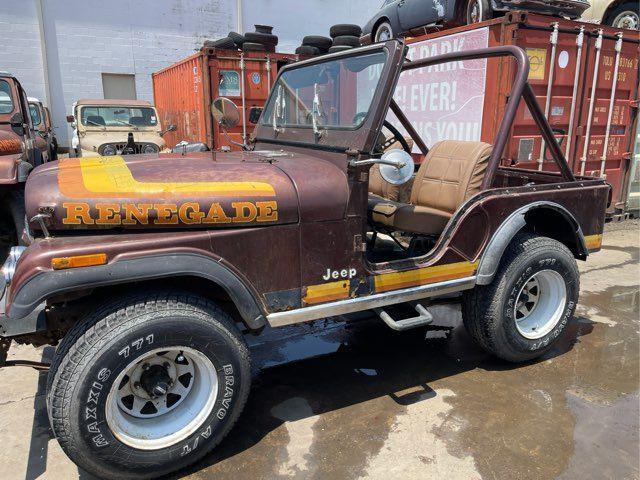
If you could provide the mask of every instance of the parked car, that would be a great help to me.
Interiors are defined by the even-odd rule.
[[[72,124],[73,132],[71,148],[73,156],[84,157],[158,153],[166,149],[166,144],[162,137],[169,131],[174,131],[176,127],[171,125],[163,131],[156,109],[150,102],[137,100],[83,99],[73,104],[73,115],[67,116],[67,121]]]
[[[0,219],[3,243],[8,241],[14,244],[21,241],[21,235],[24,229],[24,188],[27,177],[34,167],[42,164],[47,158],[38,146],[39,136],[35,134],[35,130],[30,113],[30,109],[26,93],[16,77],[6,72],[0,72],[0,206]],[[4,248],[0,254],[4,258]],[[2,355],[0,351],[0,360]]]
[[[640,23],[639,4],[637,0],[630,1],[626,0],[590,0],[591,7],[584,11],[581,20],[591,22],[600,23],[618,28],[631,29],[640,30]]]
[[[44,161],[52,161],[57,159],[57,151],[58,145],[52,125],[51,120],[51,116],[48,108],[44,106],[40,100],[34,97],[28,97],[29,109],[35,133],[36,144],[43,154]]]
[[[497,14],[516,9],[530,10],[539,13],[564,16],[571,18],[578,18],[589,5],[588,0],[559,0],[551,2],[542,0],[385,0],[380,10],[363,28],[362,44],[383,41],[403,35],[413,30],[424,27],[450,23],[469,24],[487,20]]]
[[[102,478],[157,478],[200,460],[228,434],[246,404],[251,382],[250,352],[245,335],[258,335],[266,326],[279,327],[369,310],[395,331],[430,325],[437,313],[431,306],[461,302],[465,328],[480,347],[509,362],[529,361],[551,350],[567,333],[578,303],[579,275],[577,263],[600,249],[610,187],[602,178],[574,177],[527,80],[530,64],[526,52],[514,45],[458,52],[407,62],[405,43],[394,40],[283,66],[245,151],[62,160],[34,171],[26,185],[26,216],[42,215],[30,225],[31,246],[15,250],[3,269],[6,287],[0,301],[0,345],[6,349],[11,339],[36,345],[60,343],[49,371],[47,402],[51,427],[66,454],[86,471]],[[392,97],[402,71],[495,56],[515,57],[517,76],[494,143],[445,140],[429,149]],[[522,99],[549,146],[557,173],[502,167],[502,155]],[[212,109],[220,129],[236,128],[242,117],[231,99],[217,98]],[[385,118],[392,109],[424,157],[416,173],[408,141]],[[412,181],[408,201],[392,195],[394,189]],[[382,180],[369,173],[375,166]]]

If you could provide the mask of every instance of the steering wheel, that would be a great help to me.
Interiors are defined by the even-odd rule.
[[[392,133],[392,137],[388,139],[384,137],[385,141],[381,142],[379,136],[374,149],[374,153],[383,153],[390,147],[397,142],[399,142],[404,150],[411,155],[411,149],[405,138],[397,128],[392,125],[389,121],[385,120],[382,126]],[[367,114],[367,112],[360,112],[354,116],[353,125],[360,126]],[[380,134],[382,137],[382,132]]]
[[[383,124],[383,127],[387,129],[392,133],[392,137],[388,138],[385,137],[385,141],[381,143],[379,141],[377,147],[379,150],[379,152],[383,153],[389,148],[397,142],[399,142],[405,152],[411,154],[411,149],[408,143],[404,137],[398,129],[389,122],[386,119]],[[382,132],[379,134],[382,135]]]

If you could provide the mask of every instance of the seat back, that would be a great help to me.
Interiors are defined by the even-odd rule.
[[[432,208],[453,214],[462,203],[479,192],[493,147],[487,143],[468,141],[457,141],[448,140],[439,142],[432,147],[418,170],[411,192],[410,204]]]

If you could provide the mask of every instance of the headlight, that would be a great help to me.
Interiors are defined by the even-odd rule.
[[[159,150],[157,146],[153,144],[148,144],[143,147],[142,152],[144,154],[149,154],[158,153]]]
[[[102,152],[102,155],[107,156],[112,156],[117,155],[117,150],[115,146],[111,145],[106,145],[108,146],[105,146]]]

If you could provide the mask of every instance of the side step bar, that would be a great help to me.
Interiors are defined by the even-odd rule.
[[[421,304],[417,303],[415,309],[419,315],[415,317],[397,321],[392,318],[387,312],[380,308],[376,308],[375,311],[386,324],[392,329],[398,331],[404,331],[410,329],[428,325],[432,323],[434,319],[431,313],[424,307]]]

